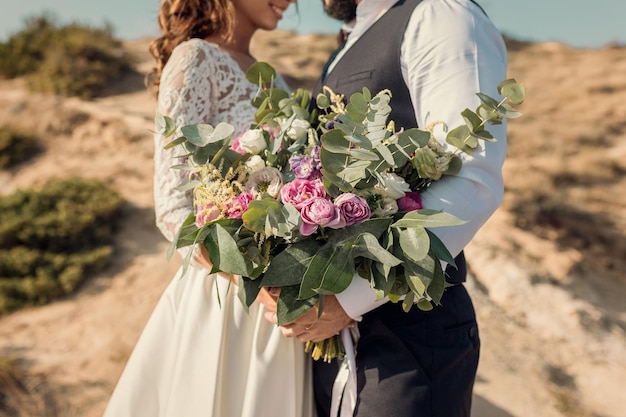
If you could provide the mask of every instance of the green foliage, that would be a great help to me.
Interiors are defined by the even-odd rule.
[[[87,276],[105,267],[113,252],[110,240],[118,222],[123,200],[117,193],[98,181],[78,179],[52,180],[40,189],[23,190],[0,199],[0,314],[12,311],[25,306],[42,305],[58,297],[72,293]]]
[[[4,126],[6,127],[0,127],[0,169],[3,169],[11,167],[27,160],[35,154],[38,150],[39,146],[36,138],[13,128]]]
[[[9,78],[27,76],[29,87],[35,91],[50,92],[66,96],[77,96],[85,98],[96,96],[103,87],[120,77],[123,73],[131,70],[130,60],[124,51],[121,42],[114,38],[110,27],[92,28],[73,23],[68,25],[58,26],[51,17],[44,15],[27,21],[24,29],[10,37],[5,43],[0,43],[0,75]]]

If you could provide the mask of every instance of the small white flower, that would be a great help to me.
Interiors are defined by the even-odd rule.
[[[283,129],[288,127],[287,136],[295,140],[307,134],[309,127],[310,129],[310,124],[308,121],[300,119],[296,119],[292,121],[291,126],[283,126]]]
[[[261,170],[265,167],[265,163],[262,157],[258,155],[253,155],[246,161],[245,165],[248,172],[252,174],[257,172]]]
[[[252,129],[247,131],[243,134],[239,140],[239,144],[240,148],[246,152],[254,155],[258,154],[266,148],[267,144],[264,136],[261,129]]]
[[[403,197],[407,192],[411,191],[409,184],[401,177],[393,173],[383,173],[382,176],[384,180],[384,186],[380,183],[380,189],[381,193],[390,198],[396,200]]]

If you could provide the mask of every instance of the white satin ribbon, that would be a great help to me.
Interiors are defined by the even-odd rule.
[[[332,389],[332,397],[330,417],[352,417],[356,406],[357,396],[356,353],[356,345],[359,339],[359,334],[358,327],[344,328],[341,332],[341,337],[346,353],[343,361],[341,364]]]

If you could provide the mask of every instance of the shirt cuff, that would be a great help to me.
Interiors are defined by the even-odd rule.
[[[357,274],[355,274],[349,287],[342,292],[336,295],[337,300],[348,316],[357,321],[361,321],[362,315],[389,301],[386,297],[380,300],[376,300],[376,294],[370,286],[368,280],[364,279]]]

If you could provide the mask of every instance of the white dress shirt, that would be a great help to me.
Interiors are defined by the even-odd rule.
[[[475,110],[479,103],[476,93],[481,92],[497,98],[497,84],[506,79],[507,63],[506,47],[499,31],[476,5],[468,0],[424,0],[415,9],[407,26],[401,47],[401,68],[404,79],[409,88],[418,126],[423,128],[435,121],[443,121],[452,129],[464,123],[461,113],[466,107]],[[498,142],[482,144],[472,156],[465,156],[461,174],[435,182],[421,194],[424,208],[442,210],[468,222],[463,225],[431,230],[439,237],[454,256],[460,253],[500,204],[503,196],[502,166],[506,155],[506,122],[501,125],[486,126]],[[398,0],[360,0],[355,21],[345,27],[350,33],[344,49],[334,58],[336,63],[368,28],[380,18]],[[366,279],[354,279],[348,289],[337,295],[337,299],[349,316],[357,320],[387,300],[376,301],[375,295]],[[445,146],[445,134],[442,129],[435,129],[435,137]],[[332,62],[329,71],[333,69]]]

